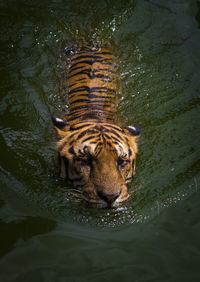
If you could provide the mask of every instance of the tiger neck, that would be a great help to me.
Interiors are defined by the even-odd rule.
[[[116,95],[115,68],[113,62],[113,56],[107,49],[98,47],[81,47],[71,58],[71,64],[67,78],[69,93],[69,112],[67,117],[67,121],[72,124],[90,120],[98,122],[114,122],[114,118],[116,111]]]
[[[88,107],[88,111],[83,111],[69,112],[69,114],[67,116],[67,122],[70,124],[76,124],[82,122],[90,121],[94,122],[98,122],[106,123],[104,122],[114,123],[115,119],[114,118],[114,111],[110,110],[111,111],[106,110],[102,110],[98,109],[94,110],[93,108]]]

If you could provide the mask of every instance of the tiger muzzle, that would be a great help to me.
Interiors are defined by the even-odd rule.
[[[108,194],[101,191],[98,191],[97,193],[100,199],[104,200],[109,206],[113,206],[112,205],[119,197],[121,193],[121,189],[118,193]]]

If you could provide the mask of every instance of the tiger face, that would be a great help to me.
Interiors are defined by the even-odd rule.
[[[140,126],[134,127],[130,126],[125,128],[122,128],[114,124],[105,122],[82,122],[70,126],[63,120],[53,117],[52,120],[60,138],[57,145],[57,154],[56,161],[60,171],[60,175],[71,182],[76,187],[80,189],[82,198],[88,202],[102,206],[106,206],[110,207],[115,206],[124,201],[129,197],[127,186],[126,184],[132,179],[135,169],[135,164],[137,149],[137,145],[136,141],[141,132]]]

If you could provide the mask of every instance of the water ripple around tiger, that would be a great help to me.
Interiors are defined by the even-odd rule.
[[[100,2],[97,6],[92,4],[76,6],[74,1],[58,8],[53,0],[47,8],[42,2],[36,8],[34,4],[30,10],[17,4],[10,9],[10,18],[5,18],[2,28],[2,69],[2,97],[0,107],[2,121],[1,132],[3,159],[1,166],[1,183],[30,203],[32,214],[40,213],[50,217],[104,227],[114,227],[122,224],[144,222],[148,221],[157,215],[165,208],[171,206],[195,193],[199,188],[199,70],[198,66],[199,56],[199,32],[191,10],[185,23],[175,4],[169,7],[157,5],[151,1],[130,1],[123,3]],[[63,75],[66,69],[65,55],[63,53],[64,48],[86,41],[110,45],[117,58],[118,74],[122,89],[119,95],[119,112],[124,124],[140,124],[144,128],[139,143],[139,151],[135,180],[129,185],[131,196],[128,202],[112,210],[99,209],[82,204],[70,188],[57,176],[53,163],[56,138],[50,120],[50,113],[57,113],[60,117],[67,109],[63,102],[62,94],[65,90],[63,84]],[[21,18],[16,24],[12,19],[20,11]],[[6,7],[1,10],[6,15]],[[94,19],[94,13],[98,11]]]

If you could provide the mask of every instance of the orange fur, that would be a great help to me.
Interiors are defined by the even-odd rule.
[[[71,64],[67,77],[69,92],[69,112],[66,117],[65,121],[59,119],[53,118],[54,124],[60,137],[57,147],[57,162],[60,169],[61,176],[71,181],[82,193],[82,198],[89,202],[99,204],[105,206],[114,206],[127,199],[129,195],[126,183],[130,181],[134,173],[137,148],[136,140],[141,131],[139,127],[129,127],[123,128],[115,124],[116,108],[115,102],[117,89],[115,79],[116,77],[113,56],[107,48],[91,47],[86,46],[78,49],[75,54],[71,56]]]

